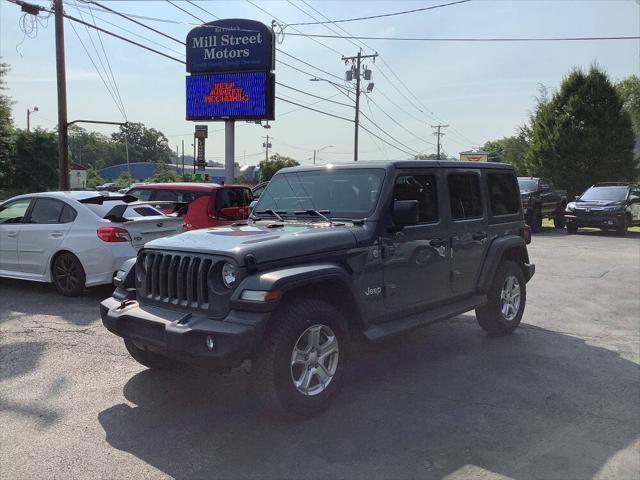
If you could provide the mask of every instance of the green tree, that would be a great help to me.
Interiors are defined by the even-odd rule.
[[[297,166],[300,164],[295,159],[275,153],[267,160],[261,161],[259,165],[261,182],[270,180],[277,171],[284,168]]]
[[[58,145],[57,134],[37,128],[29,133],[25,130],[17,130],[14,136],[14,147],[9,166],[10,177],[7,187],[15,193],[24,193],[50,190],[56,188],[58,179]]]
[[[113,183],[115,183],[123,188],[128,187],[133,183],[137,181],[136,179],[132,177],[130,173],[128,171],[124,171],[126,172],[121,173],[117,178],[113,180]]]
[[[76,163],[88,167],[94,167],[98,169],[108,166],[126,162],[126,155],[118,150],[119,145],[111,141],[111,139],[97,132],[89,131],[77,125],[72,125],[69,129],[69,141],[70,159]]]
[[[628,180],[634,177],[633,144],[633,132],[629,116],[622,108],[622,103],[606,74],[594,65],[587,73],[577,69],[569,73],[563,81],[558,92],[548,101],[539,104],[532,121],[530,146],[525,157],[526,166],[529,174],[544,176],[551,179],[558,187],[567,189],[571,196],[580,193],[586,188],[597,181]]]
[[[415,155],[414,158],[416,160],[438,160],[438,156],[435,152],[430,154],[423,154]],[[448,158],[447,154],[443,151],[441,151],[441,159],[446,159]]]
[[[129,155],[129,162],[144,162],[169,163],[175,160],[175,156],[169,146],[166,136],[161,132],[153,128],[148,128],[141,123],[130,123],[125,125],[121,125],[118,132],[112,134],[111,138],[114,143],[118,144],[117,152],[119,157],[125,154],[125,143],[128,147]]]
[[[528,143],[524,135],[521,134],[517,136],[505,137],[501,139],[486,142],[483,146],[482,150],[489,152],[488,160],[492,162],[500,162],[512,164],[518,175],[527,175],[527,170],[525,162],[525,156],[529,147]]]
[[[165,164],[157,164],[156,167],[156,171],[155,176],[146,180],[147,182],[156,183],[164,183],[177,182],[182,180],[181,176],[177,174],[175,168]]]
[[[631,119],[634,130],[636,135],[640,135],[640,77],[637,75],[632,75],[616,84],[616,90],[622,102],[623,109],[627,112]]]
[[[6,91],[5,82],[5,77],[8,71],[8,65],[4,63],[0,63],[0,196],[8,196],[8,194],[2,192],[2,190],[8,190],[9,183],[12,183],[13,175],[13,166],[12,162],[13,152],[13,125],[11,113],[11,98],[1,92]]]
[[[105,183],[105,180],[100,176],[95,168],[89,168],[87,171],[87,190],[91,190],[95,189],[98,185]]]

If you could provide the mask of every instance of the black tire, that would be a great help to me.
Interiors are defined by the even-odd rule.
[[[625,215],[622,222],[616,227],[616,234],[619,236],[626,236],[628,232],[629,222],[629,217]]]
[[[554,216],[554,228],[557,229],[561,229],[565,227],[564,205],[561,208],[562,211],[558,213]]]
[[[530,225],[532,233],[537,233],[541,232],[542,228],[542,216],[541,211],[537,208],[535,208],[532,213],[531,216],[531,221]]]
[[[260,350],[253,360],[253,387],[260,402],[267,410],[280,415],[292,417],[303,417],[312,415],[327,407],[340,387],[349,347],[349,337],[345,319],[341,312],[329,304],[321,300],[301,297],[294,297],[282,305],[274,318],[275,323],[269,326]],[[308,330],[318,325],[325,326],[333,333],[332,337],[337,341],[338,352],[335,372],[321,392],[306,395],[300,392],[293,382],[297,367],[292,365],[292,357],[294,350]],[[305,370],[313,370],[308,365],[299,367],[302,376]],[[309,356],[316,355],[311,347]],[[314,370],[318,371],[319,358]],[[316,380],[316,385],[320,385],[319,376]],[[318,374],[307,374],[312,378]],[[327,335],[326,342],[330,341]]]
[[[476,309],[476,317],[481,328],[491,335],[504,335],[512,333],[519,325],[523,315],[526,302],[526,284],[523,272],[519,265],[513,261],[509,260],[503,260],[498,267],[488,293],[488,303],[484,306]],[[506,284],[509,278],[514,278],[517,280],[519,289],[519,300],[517,310],[511,310],[511,318],[507,318],[503,312],[501,306],[501,295]]]
[[[130,355],[139,363],[148,368],[160,370],[174,370],[177,366],[177,362],[161,355],[138,347],[131,339],[124,339],[125,346]]]
[[[80,295],[85,288],[86,276],[81,263],[76,256],[68,252],[63,252],[56,256],[52,263],[51,270],[52,280],[57,289],[63,296],[72,297]]]
[[[574,224],[568,224],[566,225],[567,233],[570,234],[576,234],[578,231],[578,227]]]

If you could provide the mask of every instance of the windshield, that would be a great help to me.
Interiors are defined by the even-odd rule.
[[[536,179],[524,178],[518,178],[518,182],[520,190],[523,191],[533,191],[537,190],[538,186],[538,182]]]
[[[627,186],[609,186],[607,187],[592,187],[585,191],[580,198],[581,201],[622,201],[626,198],[627,190]]]
[[[385,173],[384,169],[339,169],[337,170],[326,170],[294,172],[275,175],[260,197],[253,212],[262,212],[269,210],[284,212],[288,215],[293,215],[295,211],[307,210],[311,209],[330,212],[325,214],[330,217],[337,218],[363,218],[372,214],[375,208],[378,198],[380,189]]]

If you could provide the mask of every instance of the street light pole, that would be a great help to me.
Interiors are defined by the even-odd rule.
[[[40,109],[36,106],[32,109],[34,110],[29,110],[31,109],[27,108],[27,132],[30,132],[30,115],[35,112],[38,112],[39,110]]]
[[[332,145],[328,145],[318,149],[314,149],[313,162],[314,167],[316,164],[316,154],[321,152],[325,149],[335,147]]]

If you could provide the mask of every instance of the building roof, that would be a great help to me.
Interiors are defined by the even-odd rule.
[[[87,168],[77,163],[73,162],[72,162],[70,166],[70,170],[87,170]]]

